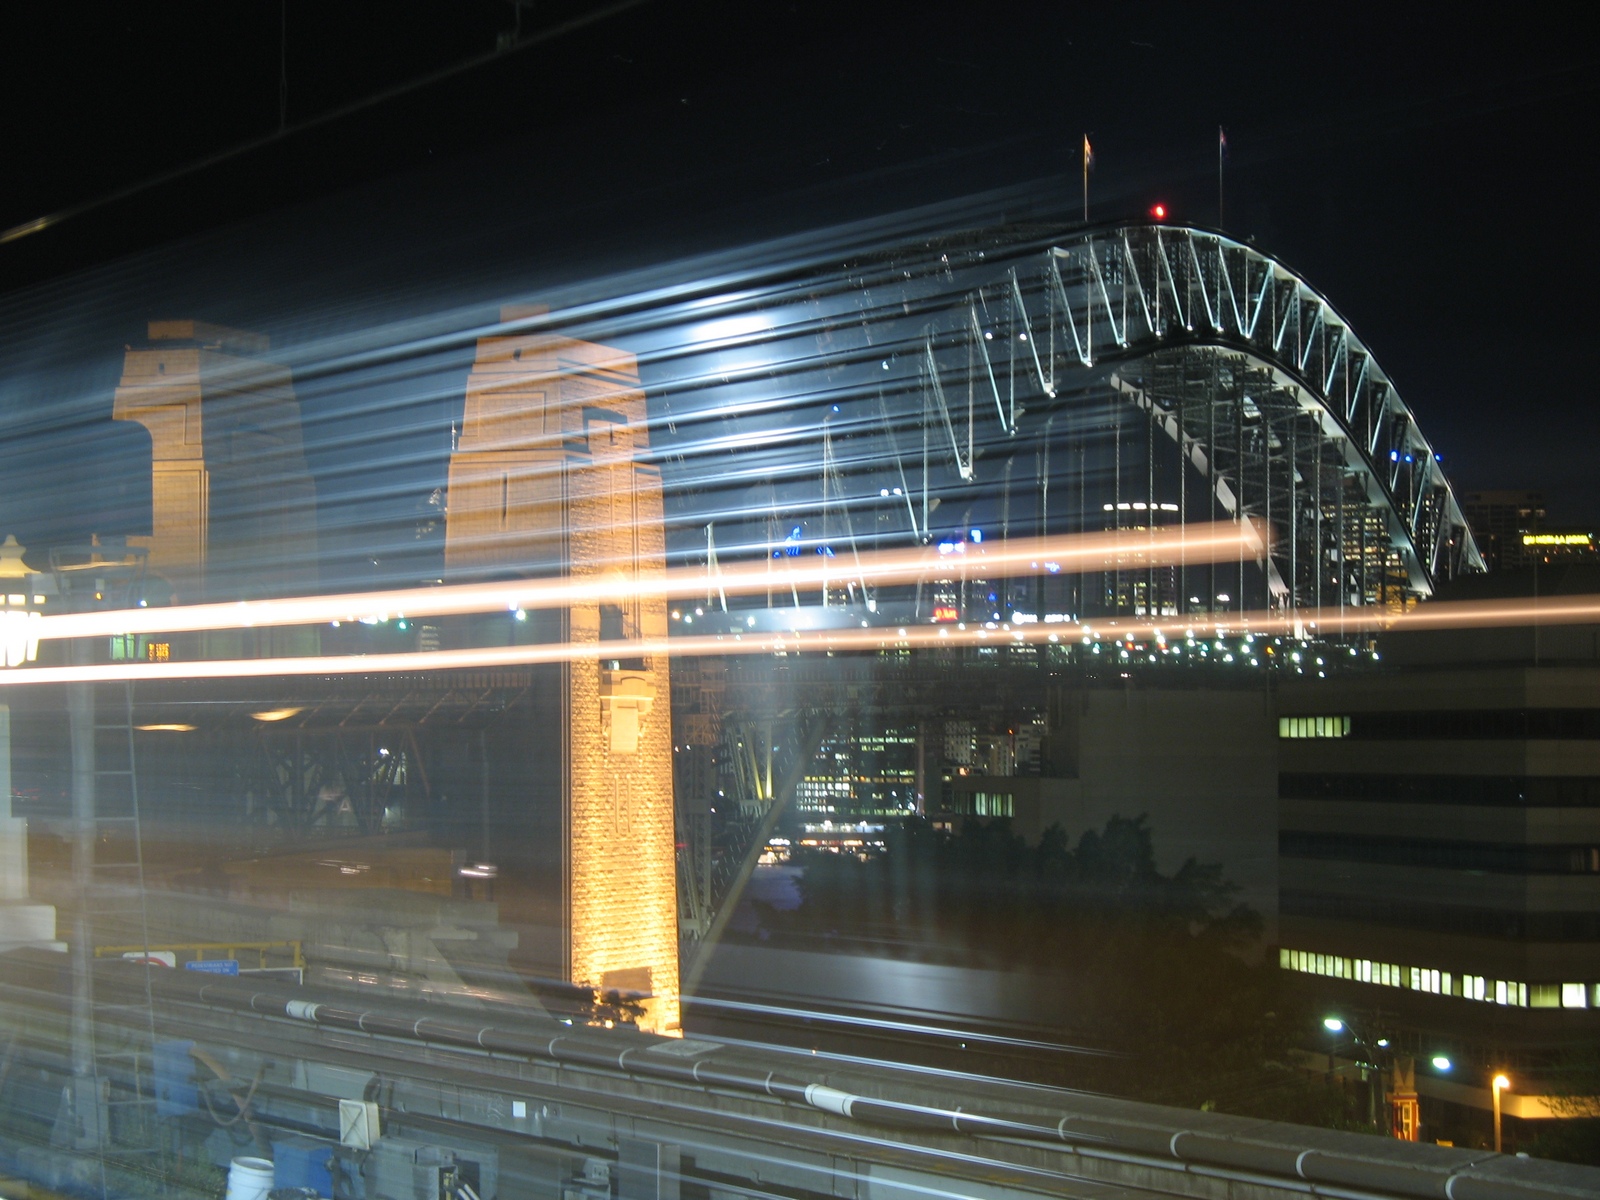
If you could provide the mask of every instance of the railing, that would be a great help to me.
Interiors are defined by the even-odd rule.
[[[304,969],[305,961],[302,942],[297,940],[264,941],[201,942],[140,945],[113,945],[95,946],[94,951],[95,958],[108,958],[161,953],[190,954],[191,958],[181,961],[206,961],[208,954],[214,959],[239,959],[239,951],[252,951],[258,954],[259,969],[268,969],[268,954],[273,951],[289,951],[293,968]]]

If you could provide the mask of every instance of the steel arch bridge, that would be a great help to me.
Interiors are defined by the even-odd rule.
[[[996,605],[1063,604],[1082,616],[1116,611],[1164,614],[1234,607],[1289,613],[1355,605],[1403,606],[1484,563],[1431,443],[1372,354],[1330,302],[1279,260],[1213,230],[1136,222],[1058,232],[1007,227],[864,255],[839,267],[749,288],[701,318],[698,347],[641,359],[668,426],[660,437],[680,552],[709,559],[819,552],[840,558],[842,588],[822,605],[876,612],[882,599],[848,582],[849,555],[861,548],[956,538],[974,521],[999,536],[1247,519],[1269,536],[1220,584],[1215,567],[1076,582],[1059,600],[997,593]]]

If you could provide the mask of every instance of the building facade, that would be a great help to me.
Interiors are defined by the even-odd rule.
[[[1538,1097],[1539,1079],[1600,1039],[1600,640],[1592,626],[1427,631],[1392,635],[1381,644],[1391,667],[1383,674],[1284,683],[1278,718],[1282,968],[1303,975],[1319,998],[1361,1018],[1417,1056],[1419,1089],[1427,1096],[1487,1110],[1489,1076],[1509,1070],[1524,1096],[1522,1116],[1557,1116]],[[1446,598],[1482,599],[1518,577],[1501,574],[1450,590]],[[1557,591],[1563,584],[1591,590],[1590,573],[1568,570],[1545,582]],[[1448,1066],[1439,1071],[1425,1065],[1436,1053]]]
[[[1158,869],[1170,875],[1192,858],[1201,863],[1220,863],[1242,901],[1262,915],[1264,944],[1275,944],[1279,880],[1276,829],[1275,746],[1271,737],[1272,695],[1263,679],[1232,687],[1183,687],[1142,680],[1117,686],[1061,682],[1052,686],[1044,724],[1017,724],[1006,744],[974,734],[963,722],[947,722],[942,802],[929,812],[937,824],[953,828],[966,818],[1009,818],[1017,833],[1035,842],[1047,827],[1058,824],[1073,840],[1117,817],[1148,819]],[[975,767],[967,769],[951,761],[951,750],[969,747]],[[1011,769],[1001,773],[992,769],[1009,761]]]
[[[1536,534],[1543,530],[1547,513],[1545,498],[1541,490],[1478,490],[1462,494],[1462,511],[1477,538],[1487,569],[1491,572],[1521,566],[1521,548],[1524,535]]]

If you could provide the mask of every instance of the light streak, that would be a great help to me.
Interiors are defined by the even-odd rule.
[[[978,577],[1036,574],[1039,560],[1058,562],[1063,570],[1136,569],[1232,560],[1244,549],[1254,555],[1261,542],[1249,526],[1220,522],[1163,534],[1111,532],[1024,539],[984,544],[983,550],[956,563],[927,547],[862,554],[859,567],[817,559],[743,562],[726,566],[714,575],[697,568],[675,568],[631,578],[609,572],[586,578],[503,582],[250,601],[49,615],[30,625],[30,636],[46,639],[259,628],[383,619],[403,614],[409,618],[551,608],[624,600],[703,596],[710,584],[729,594],[755,595],[776,588],[818,589],[860,579],[873,587],[944,578],[959,570]]]
[[[1030,624],[995,629],[934,626],[720,634],[454,650],[288,658],[109,664],[0,671],[0,686],[75,682],[148,681],[213,678],[260,678],[421,672],[527,666],[564,662],[594,661],[662,655],[672,657],[862,653],[924,648],[1038,646],[1089,636],[1104,641],[1179,636],[1330,634],[1383,629],[1417,629],[1540,623],[1600,623],[1600,596],[1587,596],[1537,606],[1522,602],[1437,604],[1431,615],[1419,608],[1405,615],[1346,609],[1342,621],[1338,608],[1287,615],[1268,613],[1214,613],[1132,620],[1097,618],[1091,623]]]
[[[778,1016],[839,1025],[892,1034],[910,1034],[1006,1047],[1106,1057],[1123,1057],[1119,1052],[1107,1049],[1033,1039],[969,1029],[914,1022],[882,1016],[860,1016],[815,1009],[768,1004],[745,1000],[726,1000],[696,996],[689,1001],[695,1007],[724,1009],[735,1013],[765,1017]],[[843,1061],[868,1062],[873,1061],[850,1055],[835,1055]]]
[[[918,626],[902,637],[897,630],[864,629],[798,633],[712,635],[578,643],[568,642],[493,648],[267,659],[251,659],[49,667],[0,673],[0,686],[76,682],[147,681],[216,678],[260,678],[352,674],[371,674],[525,666],[574,661],[646,657],[654,655],[685,657],[713,655],[859,651],[953,644],[1001,644],[1004,639],[984,630],[955,631]]]
[[[287,707],[277,709],[254,712],[250,714],[252,718],[259,721],[271,723],[288,719],[303,711],[303,707]]]
[[[0,672],[0,686],[67,682],[288,677],[475,669],[646,656],[866,653],[917,648],[1040,646],[1075,641],[1157,640],[1179,636],[1272,635],[1296,638],[1435,629],[1600,623],[1600,594],[1535,600],[1427,602],[1400,614],[1373,608],[1193,613],[963,629],[929,625],[852,629],[729,633],[620,641],[554,643],[454,650],[253,659],[115,663],[65,667],[36,667]],[[772,568],[764,561],[733,565],[714,576],[697,569],[674,569],[630,580],[607,574],[589,579],[501,583],[224,604],[57,615],[42,619],[41,637],[81,637],[101,634],[261,627],[361,619],[351,614],[379,609],[422,616],[544,608],[616,599],[703,595],[709,580],[734,595],[838,583],[843,573],[838,565],[822,562]],[[1165,536],[1108,533],[1010,541],[960,561],[960,570],[988,576],[1025,575],[1046,559],[1075,571],[1169,565],[1179,553],[1190,564],[1230,559],[1259,536],[1250,528],[1224,522]],[[875,586],[949,576],[958,565],[932,548],[865,554],[859,573]]]
[[[1302,609],[1290,614],[1265,611],[1218,612],[1145,618],[1094,617],[1077,626],[1067,623],[1050,626],[1064,637],[1090,627],[1103,641],[1112,638],[1142,639],[1192,630],[1197,634],[1227,632],[1334,638],[1357,632],[1418,632],[1438,629],[1576,625],[1600,623],[1600,594],[1548,598],[1481,601],[1426,601],[1400,614],[1374,607]]]

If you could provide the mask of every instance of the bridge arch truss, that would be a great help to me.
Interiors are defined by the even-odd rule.
[[[1101,578],[1057,602],[1080,616],[1116,611],[1161,615],[1230,607],[1295,612],[1350,606],[1404,607],[1459,574],[1483,570],[1483,561],[1435,449],[1366,344],[1330,302],[1281,261],[1214,230],[1138,222],[1061,231],[1005,227],[862,255],[800,281],[747,290],[718,326],[752,330],[717,345],[752,348],[746,367],[706,366],[654,384],[673,429],[665,439],[668,486],[692,494],[693,531],[707,557],[794,553],[793,538],[839,561],[842,587],[822,602],[872,607],[870,591],[848,586],[849,564],[859,547],[935,541],[975,520],[1002,537],[1236,519],[1264,533],[1251,561],[1158,579]]]
[[[1177,508],[1176,521],[1250,518],[1272,534],[1260,562],[1270,606],[1300,609],[1339,604],[1403,604],[1462,572],[1483,570],[1483,561],[1434,449],[1374,356],[1330,303],[1282,263],[1243,243],[1205,229],[1134,224],[1091,230],[1023,252],[987,284],[972,288],[958,311],[927,322],[923,350],[925,424],[951,432],[950,393],[964,387],[981,393],[1008,439],[1029,435],[1029,410],[1049,414],[1096,390],[1108,390],[1140,415],[1183,464],[1173,500],[1111,501],[1119,524],[1156,523],[1151,514]],[[952,466],[971,473],[977,446],[952,443]],[[1029,395],[1019,398],[1014,367],[1020,359]]]

